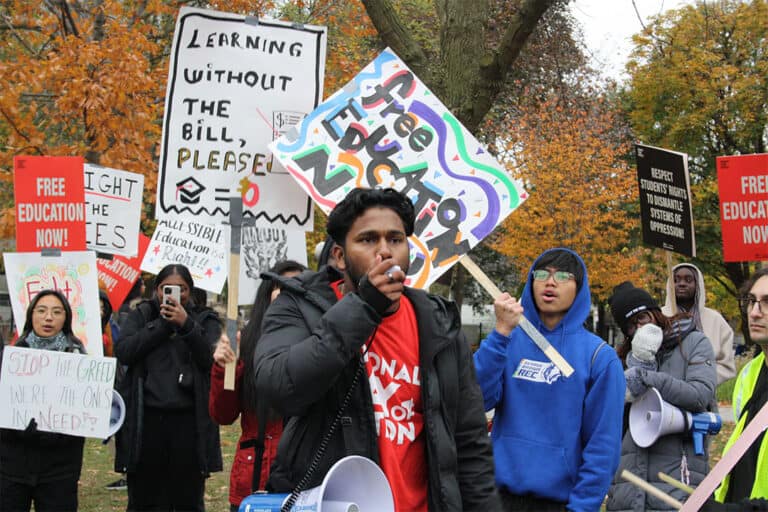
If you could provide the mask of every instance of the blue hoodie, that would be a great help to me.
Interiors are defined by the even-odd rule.
[[[520,327],[516,327],[508,338],[494,330],[481,344],[474,357],[478,381],[482,390],[486,410],[495,409],[492,433],[497,485],[513,494],[534,496],[565,503],[571,511],[598,511],[619,463],[621,442],[625,381],[621,363],[613,349],[583,327],[590,310],[591,298],[585,265],[577,254],[566,249],[577,258],[584,271],[583,281],[571,307],[552,331],[543,325],[534,302],[532,286],[532,273],[543,254],[532,265],[521,299],[524,315],[544,336],[576,371],[566,379]]]

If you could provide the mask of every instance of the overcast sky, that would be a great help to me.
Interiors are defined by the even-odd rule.
[[[586,45],[593,58],[593,66],[602,71],[606,75],[618,80],[625,78],[624,68],[631,48],[631,36],[643,29],[631,0],[574,0],[571,4],[571,10],[575,17],[582,25]],[[685,4],[693,3],[692,0],[635,0],[635,4],[645,24],[650,16],[653,16],[672,8],[677,8]]]

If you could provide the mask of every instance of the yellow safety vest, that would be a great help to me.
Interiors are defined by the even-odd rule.
[[[741,434],[746,424],[747,414],[742,416],[743,408],[752,395],[760,372],[765,363],[765,354],[762,352],[745,366],[738,376],[734,389],[732,403],[734,417],[736,421],[736,425],[723,451],[724,456]],[[751,492],[750,498],[761,498],[768,499],[768,435],[763,440],[759,450],[755,478]],[[724,502],[728,489],[730,478],[728,473],[715,492],[715,499],[720,502]]]

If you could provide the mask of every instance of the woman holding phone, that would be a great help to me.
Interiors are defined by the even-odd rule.
[[[128,511],[151,510],[176,510],[203,511],[205,478],[212,472],[222,470],[218,427],[208,416],[208,399],[213,350],[221,332],[221,325],[215,312],[209,308],[197,306],[189,297],[194,284],[189,270],[183,265],[174,264],[165,266],[155,278],[153,298],[139,304],[129,315],[122,328],[121,339],[115,351],[118,361],[129,368],[120,390],[127,407],[125,423],[118,434],[120,441],[115,466],[115,471],[128,473]]]

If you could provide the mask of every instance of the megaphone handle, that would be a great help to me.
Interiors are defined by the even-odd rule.
[[[704,433],[694,430],[692,435],[694,444],[694,451],[696,455],[704,455],[704,449],[703,445],[704,437]]]

